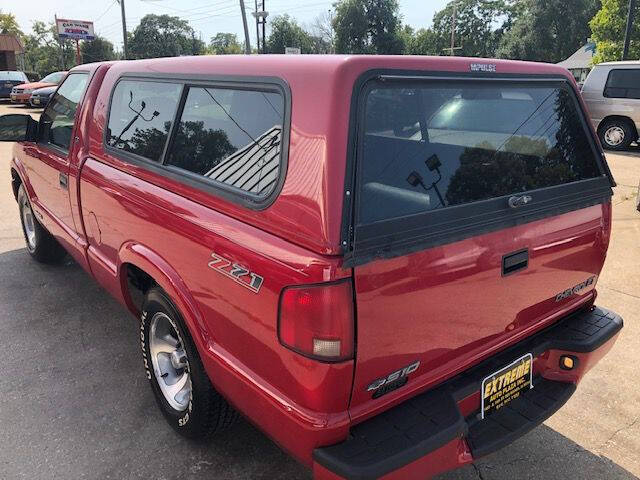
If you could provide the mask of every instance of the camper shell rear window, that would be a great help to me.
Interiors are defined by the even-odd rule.
[[[574,91],[564,79],[443,77],[425,78],[376,75],[362,86],[357,102],[355,171],[356,197],[352,210],[353,228],[346,243],[352,247],[348,257],[359,257],[362,262],[378,256],[396,256],[406,251],[444,243],[593,204],[611,195],[611,182],[586,123]],[[513,196],[527,196],[530,200],[514,208],[508,201]]]

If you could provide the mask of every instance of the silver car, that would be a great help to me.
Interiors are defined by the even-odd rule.
[[[598,64],[592,69],[583,86],[582,93],[589,110],[591,119],[597,131],[604,148],[612,150],[626,150],[631,143],[638,140],[640,127],[640,61],[629,62],[611,62]]]

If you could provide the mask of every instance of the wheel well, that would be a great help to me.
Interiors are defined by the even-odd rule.
[[[157,282],[147,273],[133,264],[126,263],[123,267],[125,269],[123,273],[126,273],[125,298],[128,296],[131,306],[135,309],[133,313],[137,315],[141,311],[145,296],[148,290],[157,285]]]
[[[627,123],[631,127],[636,139],[638,139],[638,131],[636,126],[634,122],[631,118],[624,116],[615,115],[611,115],[604,118],[600,123],[598,129],[599,133],[601,131],[603,126],[610,121],[618,121]]]
[[[18,190],[20,186],[22,183],[22,181],[16,170],[12,168],[11,171],[11,180],[12,188],[16,202],[17,200],[18,194]]]

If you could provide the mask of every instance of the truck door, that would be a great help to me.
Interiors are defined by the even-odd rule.
[[[71,211],[68,186],[69,160],[77,147],[74,142],[75,128],[74,123],[77,110],[86,88],[89,76],[87,72],[71,73],[60,86],[41,116],[37,142],[25,148],[25,166],[36,197],[31,200],[39,219],[49,231],[64,242],[69,242],[76,231]]]

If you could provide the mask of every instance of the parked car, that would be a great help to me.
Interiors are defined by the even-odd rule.
[[[45,107],[49,102],[57,89],[57,85],[37,89],[32,92],[29,102],[32,107]]]
[[[611,62],[598,64],[592,69],[583,86],[582,93],[590,113],[591,120],[597,131],[603,147],[612,150],[625,150],[639,138],[640,120],[640,61],[628,61],[626,62]]]
[[[612,347],[624,323],[618,314],[595,305],[596,286],[607,252],[611,230],[613,180],[570,73],[554,65],[481,59],[386,56],[201,56],[82,65],[72,69],[37,122],[27,115],[0,116],[0,140],[16,142],[11,157],[11,176],[29,255],[41,262],[58,262],[67,252],[138,319],[143,370],[164,417],[177,432],[189,438],[207,438],[231,424],[238,410],[313,471],[316,479],[424,478],[469,463],[514,441],[557,411],[572,396],[580,380]]]
[[[55,72],[48,75],[39,81],[30,83],[24,83],[13,87],[10,96],[12,102],[25,104],[29,103],[31,95],[35,89],[51,86],[56,86],[62,82],[68,72],[62,71],[60,72]]]
[[[28,79],[24,72],[18,71],[0,71],[0,98],[9,98],[12,90],[16,85],[22,84],[28,81]]]

